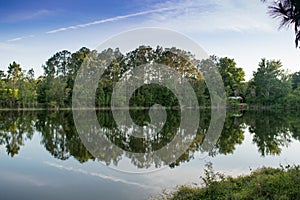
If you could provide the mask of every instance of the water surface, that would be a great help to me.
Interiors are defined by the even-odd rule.
[[[146,199],[151,195],[158,194],[163,188],[172,189],[177,185],[184,184],[201,183],[199,178],[203,173],[205,163],[212,162],[215,170],[234,176],[249,173],[253,169],[263,166],[279,167],[279,165],[296,164],[300,163],[299,151],[300,153],[300,115],[296,113],[265,112],[251,111],[246,112],[236,111],[228,111],[223,130],[213,149],[207,152],[203,144],[210,121],[210,111],[201,111],[201,117],[199,122],[199,130],[188,150],[172,164],[166,164],[163,159],[143,158],[135,157],[123,152],[127,151],[144,152],[161,148],[169,142],[177,134],[180,121],[180,111],[167,111],[168,116],[162,130],[156,133],[151,132],[151,128],[147,129],[152,135],[147,141],[137,139],[122,132],[131,128],[125,126],[121,131],[117,126],[110,111],[102,111],[97,113],[98,121],[102,131],[111,143],[110,147],[98,143],[96,156],[85,147],[74,125],[71,111],[50,112],[45,111],[15,112],[1,111],[0,116],[0,199],[131,199]],[[137,110],[130,113],[136,125],[144,126],[151,122],[147,111]],[[143,169],[151,168],[153,172],[147,173],[128,173],[117,170],[120,166],[139,172]],[[118,146],[125,151],[114,150],[114,146]],[[93,137],[87,139],[93,141]]]

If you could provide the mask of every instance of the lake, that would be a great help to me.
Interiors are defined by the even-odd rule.
[[[134,110],[129,113],[137,126],[144,127],[142,132],[147,134],[147,140],[129,134],[137,129],[132,126],[128,126],[124,117],[124,126],[117,126],[112,111],[97,111],[98,130],[93,132],[91,127],[87,127],[86,135],[79,134],[74,123],[72,111],[0,111],[0,199],[145,199],[158,194],[164,189],[173,189],[176,185],[201,183],[200,178],[203,174],[206,163],[211,162],[215,171],[234,176],[248,174],[253,170],[263,166],[278,167],[282,165],[298,165],[300,161],[300,115],[296,112],[244,111],[235,110],[227,111],[224,127],[215,142],[206,135],[210,122],[210,110],[200,110],[200,122],[189,120],[195,124],[199,123],[199,127],[190,144],[183,154],[176,158],[173,163],[168,163],[164,156],[151,157],[150,152],[163,148],[178,134],[184,135],[187,130],[180,129],[180,112],[175,110],[168,110],[166,119],[156,119],[165,121],[158,131],[148,126],[150,121],[148,111],[142,110]],[[179,149],[183,149],[184,141],[189,141],[191,137],[182,137],[182,143],[175,145]],[[208,143],[214,146],[210,149],[205,147]],[[89,149],[91,143],[94,148]]]

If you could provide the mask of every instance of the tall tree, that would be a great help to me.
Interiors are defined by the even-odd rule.
[[[34,71],[35,70],[31,69],[26,73],[27,74],[23,76],[22,81],[19,87],[19,91],[18,94],[20,102],[22,105],[22,107],[30,107],[36,104],[36,82],[34,78]]]
[[[13,63],[9,64],[7,74],[8,79],[11,81],[13,89],[17,88],[16,87],[16,85],[18,81],[21,77],[23,74],[22,75],[22,70],[20,66],[20,64],[18,64],[14,61]]]
[[[294,91],[297,87],[298,89],[298,87],[300,83],[300,72],[297,72],[293,73],[291,77],[292,77],[292,81],[291,79],[292,83],[292,88]]]
[[[51,57],[51,58],[47,60],[45,67],[44,65],[44,70],[45,76],[50,77],[48,76],[54,77],[61,76],[59,77],[66,78],[68,71],[71,59],[71,52],[67,51],[68,50],[64,50],[59,52],[58,52]]]
[[[18,91],[20,84],[21,86],[21,81],[23,77],[22,69],[21,68],[20,64],[18,64],[14,61],[13,63],[9,64],[7,74],[7,86],[6,90],[7,94],[6,99],[10,107],[16,106],[18,95],[19,89]]]
[[[2,70],[0,70],[0,79],[4,79],[2,78],[6,77],[5,72]]]
[[[280,61],[262,59],[256,72],[253,73],[253,84],[250,85],[256,90],[255,95],[256,93],[256,103],[264,104],[265,105],[269,105],[277,103],[284,97],[285,97],[290,90],[290,85],[288,81],[287,77],[282,69],[282,65]]]
[[[237,67],[235,62],[234,59],[231,59],[227,57],[222,58],[218,58],[212,55],[211,59],[215,62],[222,77],[227,95],[230,96],[235,96],[239,95],[240,91],[242,91],[242,87],[245,75],[245,73],[242,68]]]
[[[68,65],[67,76],[67,81],[66,92],[67,96],[66,101],[67,104],[70,104],[72,100],[72,96],[73,88],[75,80],[77,73],[85,59],[90,53],[91,52],[90,49],[86,48],[87,47],[82,47],[81,49],[76,52],[71,54],[70,64]]]
[[[70,90],[67,86],[67,80],[70,67],[71,63],[71,52],[66,50],[58,52],[46,61],[46,65],[43,65],[44,71],[44,78],[38,82],[38,99],[39,103],[43,103],[50,104],[55,107],[58,106],[64,106],[69,96]]]

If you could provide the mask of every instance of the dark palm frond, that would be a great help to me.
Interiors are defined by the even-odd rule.
[[[296,35],[295,44],[296,42],[296,47],[298,47],[300,39],[300,31],[298,31]]]
[[[271,6],[269,6],[269,13],[272,17],[281,19],[280,28],[286,26],[290,26],[290,25],[295,23],[296,26],[299,25],[300,16],[299,15],[299,11],[296,6],[295,1],[291,0],[282,0],[284,1],[280,1]]]
[[[279,28],[288,27],[291,25],[294,25],[294,28],[296,37],[295,42],[297,48],[300,40],[300,0],[276,0],[278,1],[273,1],[272,5],[268,7],[269,9],[269,13],[273,18],[277,18],[281,19]],[[266,2],[266,0],[261,1]]]

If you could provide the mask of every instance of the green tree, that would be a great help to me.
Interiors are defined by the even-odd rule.
[[[65,106],[70,94],[70,90],[67,86],[67,81],[70,67],[71,63],[71,52],[65,50],[62,51],[58,52],[46,61],[46,65],[43,65],[44,71],[44,77],[38,81],[38,90],[37,88],[38,95],[38,99],[37,97],[39,103],[44,103],[52,107],[56,107]]]
[[[0,78],[1,80],[6,77],[5,72],[2,70],[0,70]]]
[[[300,89],[298,86],[297,88],[293,90],[288,94],[286,96],[284,99],[285,105],[287,107],[290,109],[295,110],[299,110],[300,106]]]
[[[253,83],[249,85],[255,90],[255,100],[258,104],[265,105],[270,105],[278,103],[282,103],[283,98],[289,93],[290,89],[290,84],[288,80],[288,77],[281,68],[283,67],[280,61],[262,59],[256,72],[253,73]]]
[[[245,77],[245,73],[242,68],[237,67],[235,62],[234,59],[231,59],[227,57],[222,58],[212,57],[210,58],[214,61],[218,68],[220,74],[221,74],[224,84],[227,96],[236,96],[241,94],[239,93],[243,91],[243,82]]]
[[[298,89],[298,87],[300,83],[300,72],[295,72],[297,73],[293,73],[291,76],[292,80],[291,79],[292,84],[292,88],[294,91],[297,87]]]
[[[4,100],[5,102],[5,92],[6,94],[5,90],[6,76],[4,71],[0,70],[0,106],[4,106],[5,105]]]
[[[19,86],[21,85],[21,81],[23,77],[22,69],[21,66],[14,61],[13,63],[9,64],[7,73],[7,77],[6,90],[7,94],[5,98],[8,103],[10,107],[16,106],[16,105],[18,98]]]
[[[23,108],[26,107],[31,107],[35,105],[36,101],[36,82],[34,78],[34,70],[32,69],[30,69],[25,76],[24,75],[21,81],[22,81],[19,87],[18,98]]]
[[[68,66],[67,81],[66,92],[67,96],[66,100],[66,104],[70,105],[72,101],[72,96],[73,88],[77,73],[85,59],[90,53],[91,52],[90,49],[86,48],[87,47],[82,47],[81,49],[76,52],[71,54],[70,64]]]
[[[66,78],[71,60],[71,52],[67,51],[68,50],[64,50],[54,54],[53,56],[46,61],[46,65],[43,66],[44,70],[44,73],[46,77],[53,77],[51,78],[57,77],[61,77],[64,79]]]
[[[21,66],[20,68],[20,64],[17,64],[14,60],[13,63],[9,64],[7,73],[8,81],[9,79],[12,83],[13,88],[16,88],[16,85],[19,79],[23,76]]]

